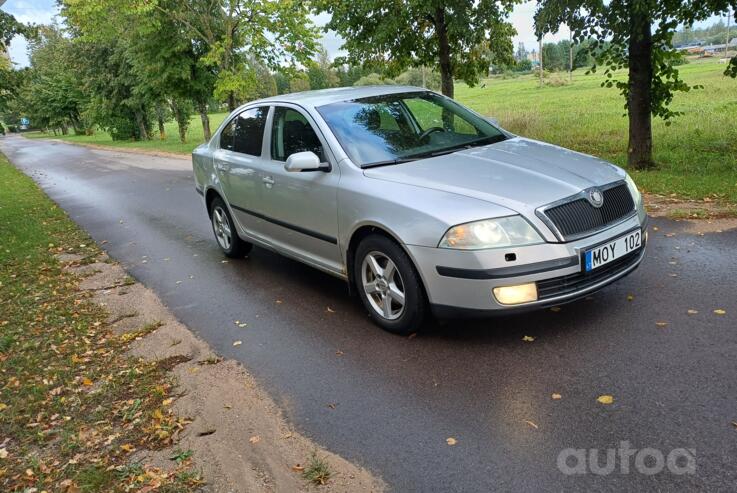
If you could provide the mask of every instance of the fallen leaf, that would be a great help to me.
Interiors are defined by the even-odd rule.
[[[336,350],[336,355],[341,356],[344,354],[343,351],[339,350]]]
[[[293,466],[292,465],[292,470],[296,472],[300,472],[300,473],[304,471],[304,466],[300,465],[301,464],[297,464]]]
[[[238,327],[243,328],[247,327],[248,324],[246,323],[240,323],[239,322]]]
[[[86,386],[92,386],[93,384],[92,380],[86,377],[85,376],[82,380],[82,384]]]
[[[720,315],[725,315],[726,313],[726,311],[722,309],[715,309],[714,312],[715,314]]]
[[[337,403],[329,403],[328,402],[327,407],[331,409],[336,409],[337,405]]]
[[[667,322],[659,321],[655,324],[659,327],[665,327],[669,324]]]
[[[522,339],[522,341],[527,342],[532,342],[536,339],[534,337],[525,335]]]
[[[293,433],[292,432],[288,432],[280,437],[282,439],[287,439],[292,437],[293,435]]]
[[[249,441],[251,444],[255,444],[260,442],[260,436],[256,435],[249,437]]]
[[[4,411],[3,410],[8,408],[8,405],[3,403],[0,403],[0,411]]]
[[[633,301],[634,299],[634,295],[630,294],[628,295],[627,296],[627,301]]]
[[[536,429],[539,429],[538,425],[533,422],[529,420],[525,420],[525,424],[526,423],[532,427]]]
[[[164,400],[163,399],[162,404],[164,406],[169,406],[173,402],[173,398],[168,398]]]
[[[697,310],[693,309],[688,309],[687,312],[687,314],[692,315],[700,313]]]
[[[126,452],[131,452],[136,449],[135,448],[132,444],[130,444],[127,443],[120,446],[120,449]]]
[[[327,312],[330,313],[335,313],[335,311],[331,308],[329,306],[327,307],[326,308]]]
[[[9,456],[8,455],[7,449],[3,448],[0,448],[0,459],[5,459]]]
[[[238,346],[242,344],[242,341],[240,340],[236,340],[238,341],[234,341],[232,345],[234,346]]]
[[[613,396],[609,395],[602,395],[597,398],[597,402],[607,405],[612,404],[614,399]]]
[[[417,333],[415,332],[411,333],[407,338],[409,340],[414,339],[417,335]]]
[[[453,446],[457,444],[457,440],[455,438],[451,437],[450,437],[446,439],[446,443],[450,446]]]
[[[550,310],[552,312],[560,312],[561,310],[561,308],[557,306],[553,306],[555,307],[551,307]]]
[[[553,393],[551,396],[552,399],[555,400],[560,400],[562,397],[562,395],[558,393]]]

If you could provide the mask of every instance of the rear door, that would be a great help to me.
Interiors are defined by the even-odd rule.
[[[269,107],[262,106],[247,109],[237,115],[224,127],[220,137],[220,147],[214,154],[215,166],[226,197],[237,222],[245,232],[252,236],[260,236],[260,219],[250,213],[260,200],[262,190],[258,171],[263,164],[264,136]]]
[[[316,266],[338,272],[342,271],[342,260],[337,242],[338,232],[337,209],[337,188],[339,180],[339,168],[310,115],[297,106],[284,104],[274,107],[266,135],[269,147],[265,151],[267,159],[262,173],[262,199],[259,209],[266,221],[264,229],[271,243]],[[327,171],[289,172],[283,167],[290,154],[303,151],[315,152],[322,162],[331,165],[331,169]]]

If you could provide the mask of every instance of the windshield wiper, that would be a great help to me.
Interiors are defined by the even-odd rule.
[[[373,163],[364,164],[361,168],[364,169],[385,166],[401,164],[417,160],[417,157],[409,157],[405,158],[398,158],[389,160],[373,162]]]
[[[488,136],[478,139],[461,143],[460,144],[436,151],[422,154],[423,155],[414,155],[414,157],[432,157],[444,155],[456,152],[460,150],[468,149],[473,147],[495,143],[505,140],[507,139],[504,135],[497,135],[493,136]]]

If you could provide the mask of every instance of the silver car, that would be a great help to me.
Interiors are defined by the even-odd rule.
[[[359,296],[374,321],[388,331],[407,334],[418,329],[429,312],[438,316],[481,315],[555,305],[584,296],[634,271],[644,256],[646,215],[641,196],[631,178],[621,168],[594,157],[514,135],[500,128],[496,123],[439,94],[415,87],[382,86],[331,89],[278,96],[248,103],[234,111],[216,131],[211,141],[192,152],[196,190],[202,195],[220,248],[229,257],[245,256],[254,245],[264,246],[345,280]]]

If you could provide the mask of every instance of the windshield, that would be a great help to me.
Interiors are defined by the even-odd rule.
[[[445,153],[477,145],[485,145],[505,140],[505,135],[490,123],[449,99],[430,92],[415,92],[385,95],[329,104],[317,108],[320,113],[350,158],[361,167],[368,167],[402,162]]]

